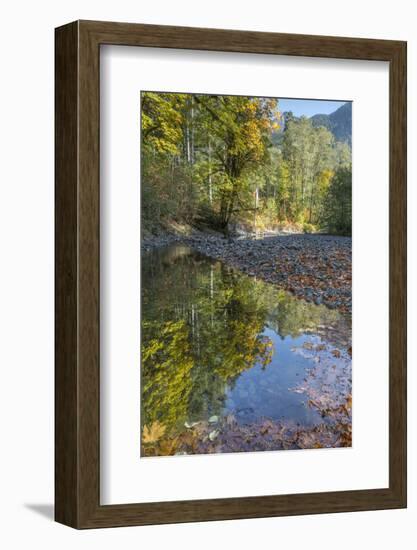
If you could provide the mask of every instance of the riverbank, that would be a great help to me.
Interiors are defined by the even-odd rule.
[[[252,277],[258,277],[265,281],[276,285],[307,301],[325,305],[332,309],[336,309],[344,313],[351,313],[352,304],[351,285],[351,257],[352,253],[351,238],[317,234],[298,234],[271,236],[260,239],[229,239],[194,231],[191,235],[162,234],[157,236],[148,236],[142,239],[142,250],[144,251],[178,242],[182,242],[211,258],[220,260]]]

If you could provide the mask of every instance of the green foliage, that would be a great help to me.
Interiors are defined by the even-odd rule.
[[[142,220],[147,229],[160,226],[167,219],[171,219],[191,223],[194,218],[197,207],[197,190],[193,183],[192,172],[189,166],[178,163],[176,158],[159,153],[152,155],[144,152],[142,159],[141,195],[142,213]]]
[[[270,362],[272,351],[270,338],[262,336],[265,319],[269,304],[261,286],[251,279],[239,276],[219,264],[213,265],[210,270],[203,271],[196,260],[185,252],[172,256],[162,255],[160,266],[154,265],[152,273],[142,273],[149,282],[151,277],[155,285],[143,299],[143,309],[147,318],[142,323],[142,426],[150,426],[157,421],[169,427],[183,424],[190,416],[198,418],[205,414],[205,404],[208,400],[221,406],[220,396],[224,394],[226,386],[237,378],[239,374],[258,363],[265,366]],[[195,286],[186,287],[184,274],[188,269],[194,274]],[[164,267],[170,263],[170,269],[165,278],[155,278],[155,272],[165,272]],[[177,296],[181,297],[182,308],[178,307]],[[169,285],[169,295],[166,290],[161,284]]]
[[[142,94],[141,116],[142,142],[145,147],[157,152],[175,154],[179,153],[178,144],[181,142],[182,136],[183,111],[186,95],[182,94],[174,94],[150,92],[146,92]]]
[[[347,143],[336,142],[332,133],[323,126],[313,126],[312,119],[294,117],[291,113],[285,113],[283,130],[279,126],[280,116],[277,99],[235,96],[201,95],[142,92],[142,220],[145,228],[159,227],[169,220],[212,227],[227,233],[235,223],[261,230],[288,224],[308,224],[317,228],[323,224],[332,227],[325,212],[330,181],[338,168],[349,168],[351,164],[351,150]]]
[[[324,218],[324,222],[328,231],[334,233],[345,235],[351,235],[352,225],[352,176],[351,169],[347,167],[342,167],[337,170],[332,179],[326,195],[326,206]]]
[[[303,232],[306,233],[313,233],[316,231],[316,227],[312,224],[305,222],[303,225]]]
[[[287,215],[292,221],[314,223],[318,223],[320,211],[322,204],[320,189],[321,179],[324,172],[330,170],[334,164],[334,150],[335,144],[333,135],[323,127],[314,128],[310,120],[304,117],[298,119],[290,119],[286,125],[283,144],[283,157],[287,165],[289,180],[288,187],[290,191],[287,201]]]
[[[188,327],[183,319],[176,322],[169,321],[164,323],[148,322],[142,322],[142,336],[143,340],[142,351],[143,408],[142,413],[146,424],[150,425],[162,419],[164,426],[173,426],[187,414],[187,402],[191,389],[191,370],[194,364],[190,349],[188,337]]]
[[[174,251],[170,249],[158,251],[154,263],[145,262],[142,274],[144,280],[142,306],[142,401],[142,430],[148,443],[152,443],[161,431],[161,425],[168,430],[184,427],[184,422],[200,420],[214,414],[221,415],[224,397],[241,374],[255,366],[267,367],[271,360],[273,351],[272,342],[265,332],[265,328],[271,327],[283,338],[289,335],[297,338],[302,330],[316,330],[318,325],[335,323],[338,313],[323,306],[317,306],[292,297],[286,292],[264,282],[239,274],[219,262],[212,262],[191,252],[187,247],[179,247]]]
[[[236,96],[195,96],[205,121],[205,127],[211,136],[210,149],[210,156],[213,173],[222,175],[210,183],[216,187],[215,199],[218,203],[219,223],[222,229],[227,230],[229,222],[236,211],[247,210],[250,193],[250,187],[248,183],[248,174],[254,174],[256,168],[261,169],[267,158],[267,149],[271,133],[277,124],[276,100]]]
[[[277,290],[274,295],[274,302],[276,306],[269,319],[269,325],[280,334],[283,338],[287,336],[297,337],[301,332],[317,330],[318,325],[335,323],[338,315],[336,311],[330,310],[324,306],[315,306],[303,300],[292,299],[285,290]]]

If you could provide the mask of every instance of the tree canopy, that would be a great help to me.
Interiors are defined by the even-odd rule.
[[[141,128],[142,136],[141,161],[142,219],[145,228],[152,229],[171,220],[197,225],[209,226],[226,233],[239,224],[252,229],[273,228],[281,224],[298,224],[306,230],[322,229],[334,232],[349,233],[351,165],[351,147],[346,141],[338,142],[330,130],[305,117],[296,117],[290,113],[280,114],[278,99],[240,96],[142,92],[141,97]]]

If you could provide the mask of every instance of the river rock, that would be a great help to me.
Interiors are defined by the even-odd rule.
[[[214,441],[218,436],[220,432],[218,431],[220,430],[214,430],[210,432],[208,437],[210,441]]]

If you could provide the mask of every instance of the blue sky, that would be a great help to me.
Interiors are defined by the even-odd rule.
[[[335,111],[346,102],[344,101],[309,100],[305,99],[283,99],[279,98],[278,108],[281,113],[287,111],[292,111],[294,115],[298,117],[303,115],[309,117],[310,117],[316,114],[330,114]]]

